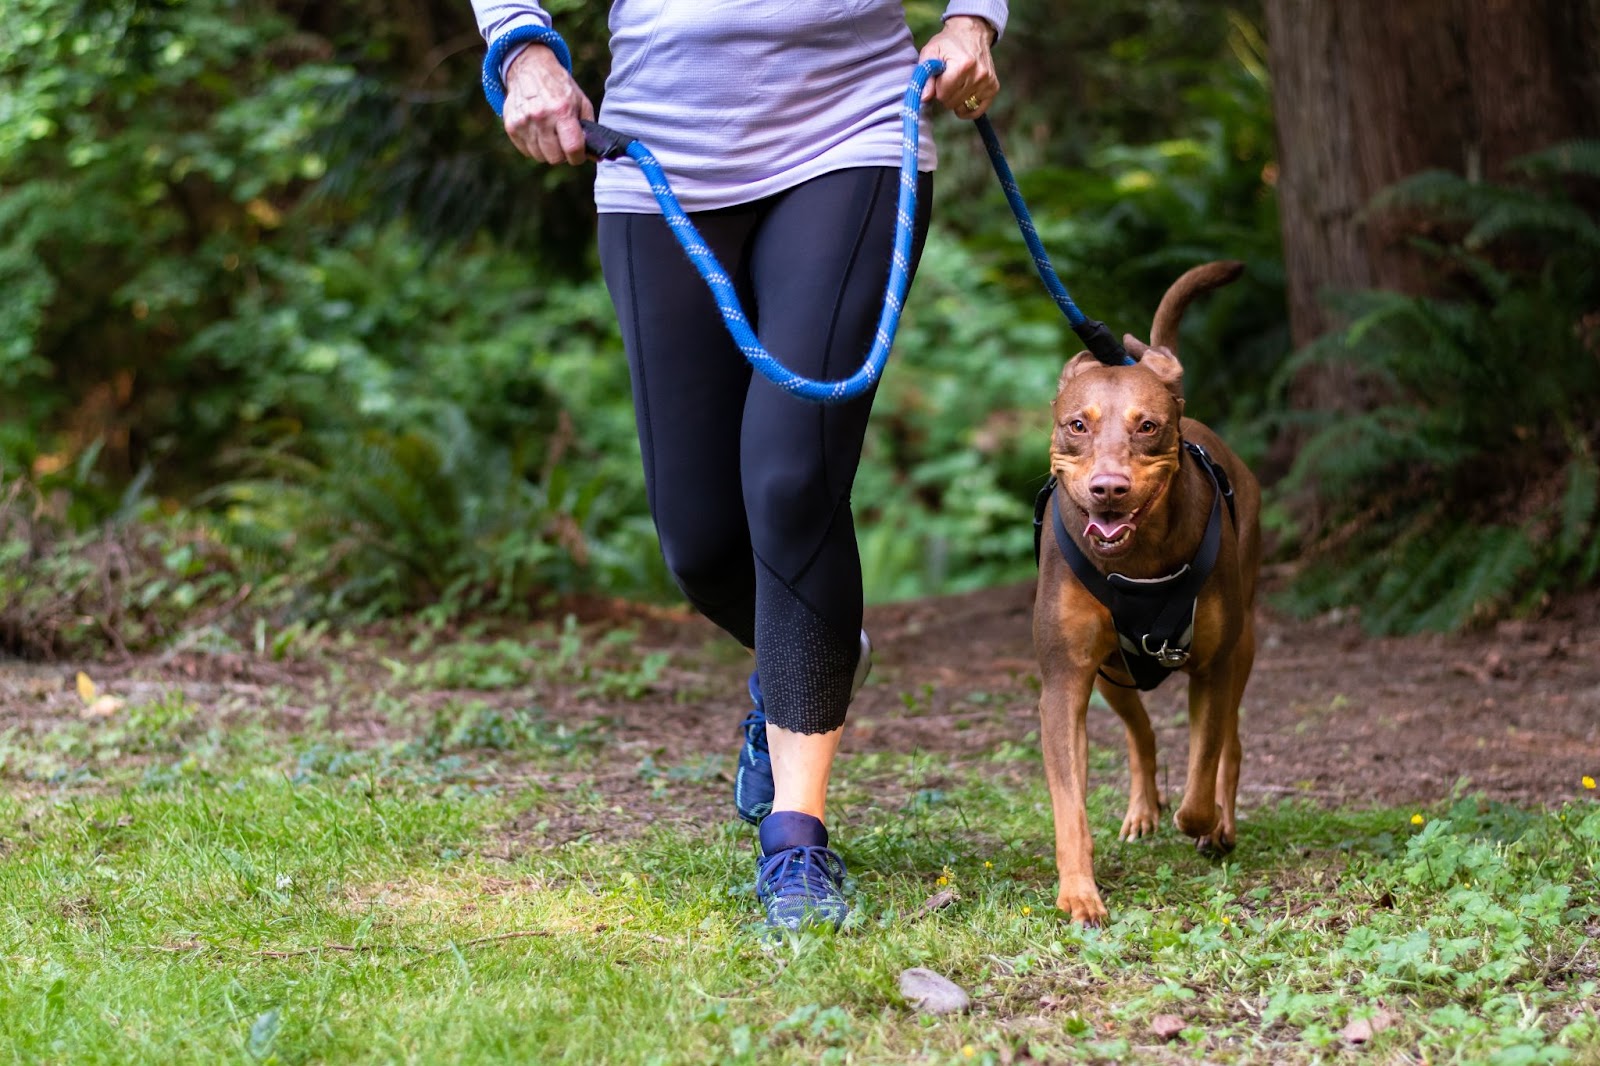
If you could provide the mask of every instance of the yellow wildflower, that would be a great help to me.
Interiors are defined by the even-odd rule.
[[[1411,824],[1421,826],[1425,820],[1422,814],[1416,813],[1410,818]]]
[[[970,1045],[964,1045],[961,1050],[962,1055],[966,1058],[973,1058],[976,1054],[975,1049]]]
[[[1023,906],[1021,909],[1021,913],[1025,916],[1031,915],[1033,909],[1029,906]]]
[[[1581,782],[1584,788],[1588,790],[1594,790],[1596,787],[1596,780],[1591,776],[1586,775],[1582,777]]]

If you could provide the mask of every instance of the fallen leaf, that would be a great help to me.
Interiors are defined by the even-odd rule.
[[[76,676],[76,688],[81,700],[86,704],[92,703],[95,699],[97,691],[96,685],[85,672],[79,671]]]
[[[931,1014],[957,1013],[966,1011],[970,1006],[970,998],[964,989],[948,979],[929,969],[917,967],[904,970],[899,977],[899,991],[920,1012]]]
[[[1175,1039],[1186,1027],[1186,1021],[1180,1016],[1169,1014],[1163,1014],[1153,1017],[1150,1024],[1151,1030],[1158,1038],[1169,1041]]]

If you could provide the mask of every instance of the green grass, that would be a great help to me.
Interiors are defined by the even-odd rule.
[[[375,744],[315,726],[284,730],[273,700],[211,709],[173,694],[100,721],[66,720],[0,738],[0,1061],[26,1062],[647,1062],[807,1063],[1097,1061],[1323,1062],[1352,1056],[1339,1031],[1359,1016],[1390,1019],[1364,1055],[1383,1062],[1600,1063],[1597,968],[1600,806],[1585,799],[1556,811],[1524,811],[1467,798],[1412,825],[1412,810],[1325,811],[1297,801],[1247,810],[1236,855],[1212,864],[1168,828],[1151,844],[1117,845],[1122,797],[1105,788],[1092,796],[1098,872],[1114,921],[1104,931],[1079,930],[1055,914],[1049,809],[1034,745],[1015,743],[976,763],[933,754],[856,756],[841,763],[832,824],[854,877],[855,915],[844,934],[756,935],[749,831],[736,823],[632,825],[629,796],[596,782],[556,799],[542,785],[593,767],[605,736],[472,704],[449,704]],[[895,991],[898,973],[911,965],[935,968],[973,993],[971,1014],[936,1020],[917,1016]],[[608,829],[599,842],[549,847],[507,828],[554,817],[588,818]],[[633,788],[666,800],[704,793],[709,763],[641,771]],[[1179,1014],[1188,1027],[1169,1044],[1149,1031],[1156,1014]],[[923,916],[921,903],[947,884],[960,892],[954,906]],[[909,798],[891,810],[873,804],[882,793]]]

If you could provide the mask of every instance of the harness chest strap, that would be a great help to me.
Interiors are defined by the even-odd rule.
[[[1043,511],[1049,508],[1057,547],[1081,584],[1111,613],[1125,668],[1141,690],[1153,689],[1187,661],[1192,646],[1194,617],[1199,593],[1212,572],[1220,551],[1222,527],[1221,508],[1226,501],[1230,517],[1237,525],[1232,488],[1226,474],[1200,445],[1185,441],[1180,452],[1196,459],[1213,484],[1214,494],[1207,525],[1195,558],[1172,575],[1144,580],[1114,573],[1102,574],[1070,537],[1061,515],[1054,477],[1039,494],[1035,509],[1036,562],[1042,537]]]

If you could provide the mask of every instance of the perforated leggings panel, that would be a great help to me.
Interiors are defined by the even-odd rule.
[[[774,725],[801,733],[829,732],[843,723],[859,649],[863,586],[849,499],[873,395],[842,406],[822,407],[793,397],[752,372],[727,333],[714,301],[660,216],[603,213],[599,225],[601,262],[627,347],[649,504],[667,566],[692,605],[746,646],[755,648],[767,716]],[[756,203],[693,215],[697,227],[731,275],[763,345],[793,371],[830,380],[854,373],[872,346],[893,244],[898,174],[894,169],[872,167],[833,172]],[[932,190],[931,174],[920,178],[913,272],[926,235]]]

